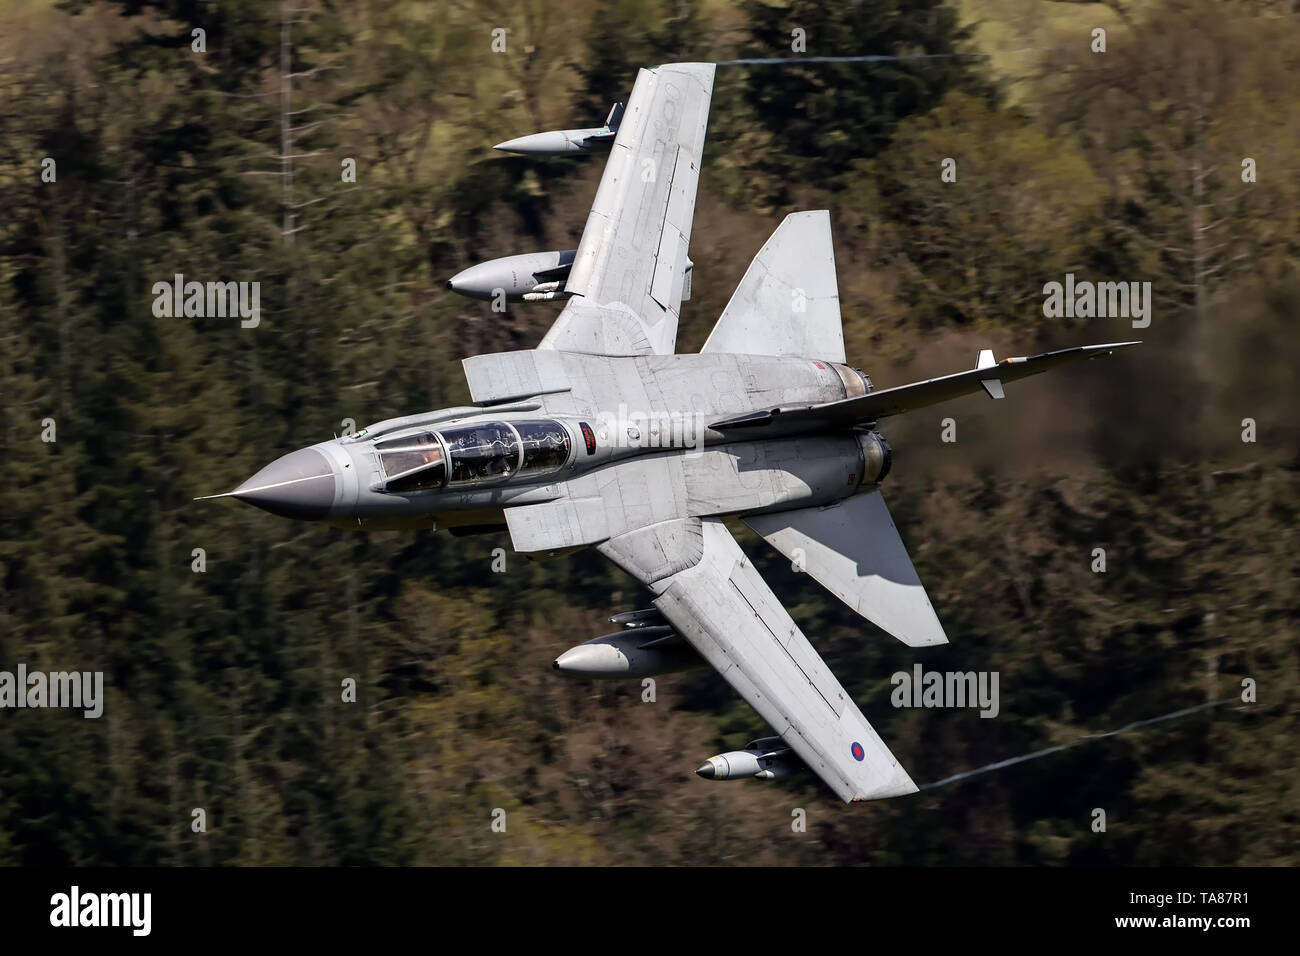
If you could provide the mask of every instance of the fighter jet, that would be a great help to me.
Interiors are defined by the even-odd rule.
[[[469,356],[462,361],[473,404],[392,419],[286,454],[226,495],[279,515],[358,529],[443,528],[455,535],[506,529],[516,551],[533,557],[593,547],[651,592],[651,607],[613,615],[619,630],[559,654],[554,669],[579,677],[636,678],[707,665],[715,669],[770,725],[775,735],[706,761],[696,772],[708,779],[775,779],[807,767],[845,802],[899,796],[918,789],[735,541],[725,519],[739,519],[865,619],[910,647],[944,644],[948,640],[889,513],[882,492],[893,456],[879,425],[889,418],[975,391],[1002,400],[1006,384],[1066,363],[1106,355],[1133,342],[1094,345],[998,361],[982,350],[973,369],[884,390],[845,358],[829,213],[821,210],[788,215],[756,255],[698,355],[674,352],[714,71],[712,63],[681,63],[640,70],[613,140],[595,200],[557,295],[566,304],[536,349]]]

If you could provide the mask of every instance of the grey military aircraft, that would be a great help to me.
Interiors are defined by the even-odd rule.
[[[974,391],[1001,400],[1008,382],[1135,343],[1095,345],[997,361],[984,350],[971,370],[883,390],[845,359],[829,213],[800,212],[787,216],[755,257],[698,355],[673,350],[691,261],[687,257],[715,65],[684,62],[640,70],[624,113],[611,117],[609,157],[577,250],[487,267],[472,283],[483,291],[542,287],[566,304],[536,349],[470,356],[462,360],[473,404],[395,418],[284,455],[226,495],[276,514],[357,529],[444,528],[455,535],[506,529],[517,553],[550,556],[592,546],[652,592],[652,607],[611,617],[618,630],[561,653],[552,666],[561,673],[589,678],[640,678],[709,664],[769,723],[775,735],[707,760],[696,772],[709,779],[779,778],[806,766],[845,801],[892,797],[918,789],[736,543],[723,519],[737,517],[856,612],[910,647],[948,642],[886,507],[881,488],[891,468],[891,449],[878,428],[883,420]],[[569,152],[572,136],[532,139],[530,148]]]

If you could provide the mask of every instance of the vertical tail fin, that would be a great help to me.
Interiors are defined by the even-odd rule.
[[[789,214],[756,255],[700,352],[802,356],[843,363],[845,358],[829,212],[821,210]]]

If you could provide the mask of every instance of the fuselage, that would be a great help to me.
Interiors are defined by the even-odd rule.
[[[865,374],[834,362],[773,356],[685,355],[616,358],[570,355],[564,359],[580,383],[577,388],[550,389],[375,423],[356,432],[295,451],[269,464],[232,494],[276,514],[362,530],[442,527],[474,532],[504,525],[506,509],[590,495],[593,488],[631,488],[648,480],[680,483],[689,513],[702,516],[782,510],[832,502],[875,486],[889,468],[889,446],[870,429],[814,434],[784,434],[778,424],[739,435],[709,429],[709,423],[782,404],[831,402],[867,393],[871,386]],[[476,357],[514,363],[532,352]]]

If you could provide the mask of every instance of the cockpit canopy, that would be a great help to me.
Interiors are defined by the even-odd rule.
[[[385,476],[384,491],[399,493],[502,480],[517,476],[537,477],[559,470],[569,459],[571,442],[567,429],[560,422],[543,420],[518,422],[478,422],[416,433],[375,443]]]
[[[384,487],[386,491],[406,492],[436,488],[444,485],[446,468],[444,453],[436,435],[430,431],[375,443],[387,479]]]

